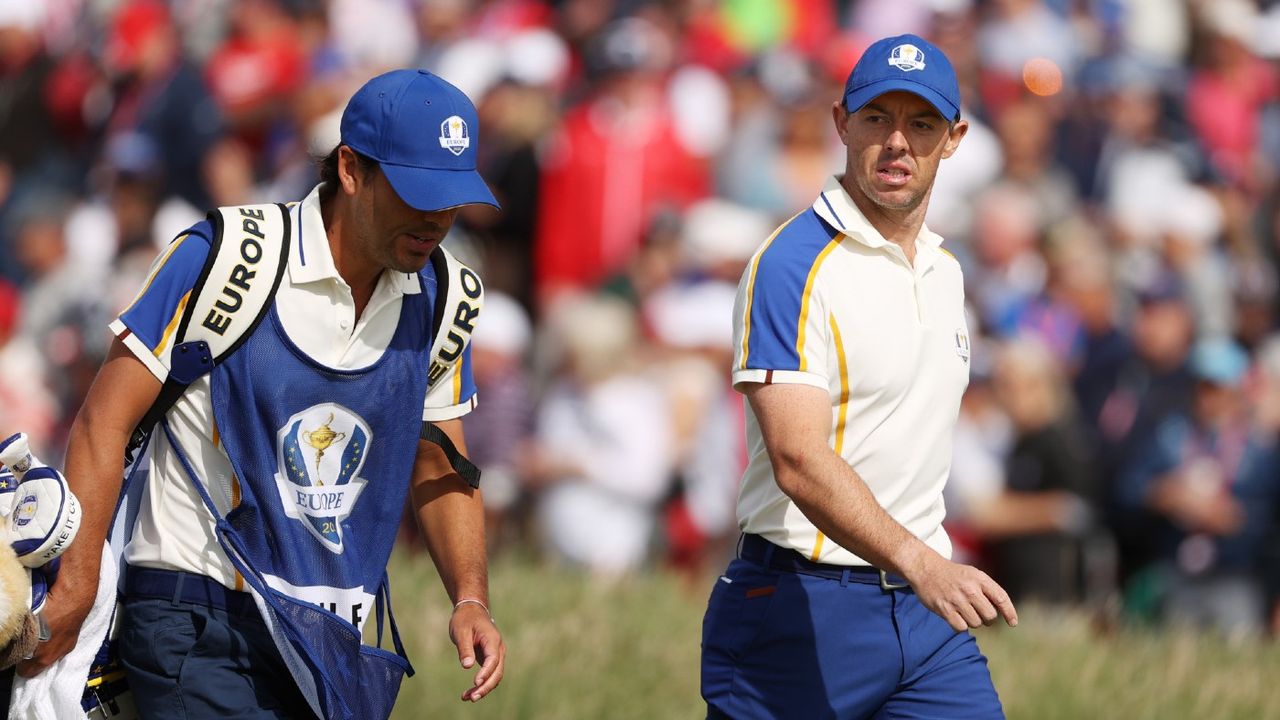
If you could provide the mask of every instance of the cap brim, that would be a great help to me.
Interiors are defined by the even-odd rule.
[[[477,171],[473,170],[452,170],[430,169],[384,163],[378,163],[395,191],[404,202],[415,209],[426,212],[443,210],[470,204],[486,204],[500,209],[500,205]]]
[[[924,99],[932,105],[947,122],[959,119],[960,109],[947,100],[943,95],[920,83],[898,78],[894,78],[871,83],[846,94],[845,104],[849,112],[855,112],[876,98],[889,92],[900,91],[912,93]]]

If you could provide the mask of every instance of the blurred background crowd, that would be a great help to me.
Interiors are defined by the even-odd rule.
[[[483,469],[493,553],[522,552],[613,577],[664,566],[686,572],[700,591],[734,549],[736,490],[745,461],[742,400],[728,388],[734,287],[751,254],[777,224],[810,204],[827,176],[844,167],[829,108],[861,50],[878,37],[914,31],[946,50],[959,74],[970,133],[941,171],[927,219],[964,266],[972,343],[971,384],[962,406],[948,496],[948,523],[960,558],[986,568],[1015,595],[1153,622],[1193,623],[1237,636],[1280,631],[1280,295],[1280,1],[1246,0],[0,0],[0,434],[25,429],[44,456],[55,457],[110,339],[105,324],[131,300],[158,250],[212,206],[301,199],[316,181],[315,159],[336,145],[338,118],[349,94],[372,75],[394,67],[426,67],[464,89],[479,106],[480,165],[504,209],[466,208],[447,242],[485,278],[489,299],[473,344],[480,405],[465,421],[472,456]]]

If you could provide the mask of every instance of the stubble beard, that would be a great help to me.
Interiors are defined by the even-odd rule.
[[[911,213],[920,207],[924,200],[926,193],[919,190],[900,189],[887,192],[875,187],[874,178],[870,178],[865,175],[859,175],[858,189],[870,204],[887,213],[897,215]]]
[[[415,274],[422,270],[429,260],[429,254],[421,259],[420,261],[415,257],[402,260],[396,251],[399,243],[398,236],[392,238],[385,259],[384,266],[400,273],[411,274]]]
[[[371,201],[362,210],[361,216],[362,220],[359,227],[359,241],[368,254],[370,259],[383,269],[389,269],[399,273],[415,274],[424,268],[429,258],[425,258],[420,262],[415,258],[402,258],[399,253],[399,233],[387,236],[390,231],[376,226],[375,219],[378,213],[377,205]]]

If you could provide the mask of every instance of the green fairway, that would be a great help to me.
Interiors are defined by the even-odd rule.
[[[399,623],[418,674],[404,683],[395,718],[476,718],[510,720],[660,720],[703,717],[705,711],[698,694],[698,660],[701,617],[712,576],[694,589],[667,575],[645,575],[614,584],[592,581],[578,574],[515,560],[498,561],[491,571],[494,609],[509,648],[506,680],[494,694],[475,705],[458,700],[471,675],[461,670],[447,635],[448,605],[428,557],[399,555],[393,560],[392,575]],[[1082,617],[1034,608],[1020,608],[1020,628],[983,630],[978,633],[1009,717],[1029,720],[1178,718],[1247,719],[1280,718],[1280,644],[1251,643],[1234,645],[1209,637],[1126,631],[1099,636]]]

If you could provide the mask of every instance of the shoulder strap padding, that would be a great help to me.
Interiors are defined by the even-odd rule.
[[[277,204],[224,207],[210,212],[209,217],[215,228],[214,244],[176,332],[176,344],[201,339],[208,344],[216,364],[233,352],[250,336],[269,308],[288,264],[290,237],[289,213],[285,206]]]
[[[431,257],[431,263],[436,275],[437,292],[433,314],[431,360],[428,376],[429,383],[433,384],[458,362],[465,346],[469,342],[482,308],[484,298],[483,286],[478,275],[441,246],[434,251]]]
[[[170,351],[170,373],[155,400],[134,431],[126,451],[126,464],[131,461],[151,430],[164,416],[191,383],[234,352],[254,331],[267,313],[287,267],[290,247],[290,222],[288,208],[282,204],[261,204],[218,208],[207,215],[214,229],[209,253],[189,296]]]

